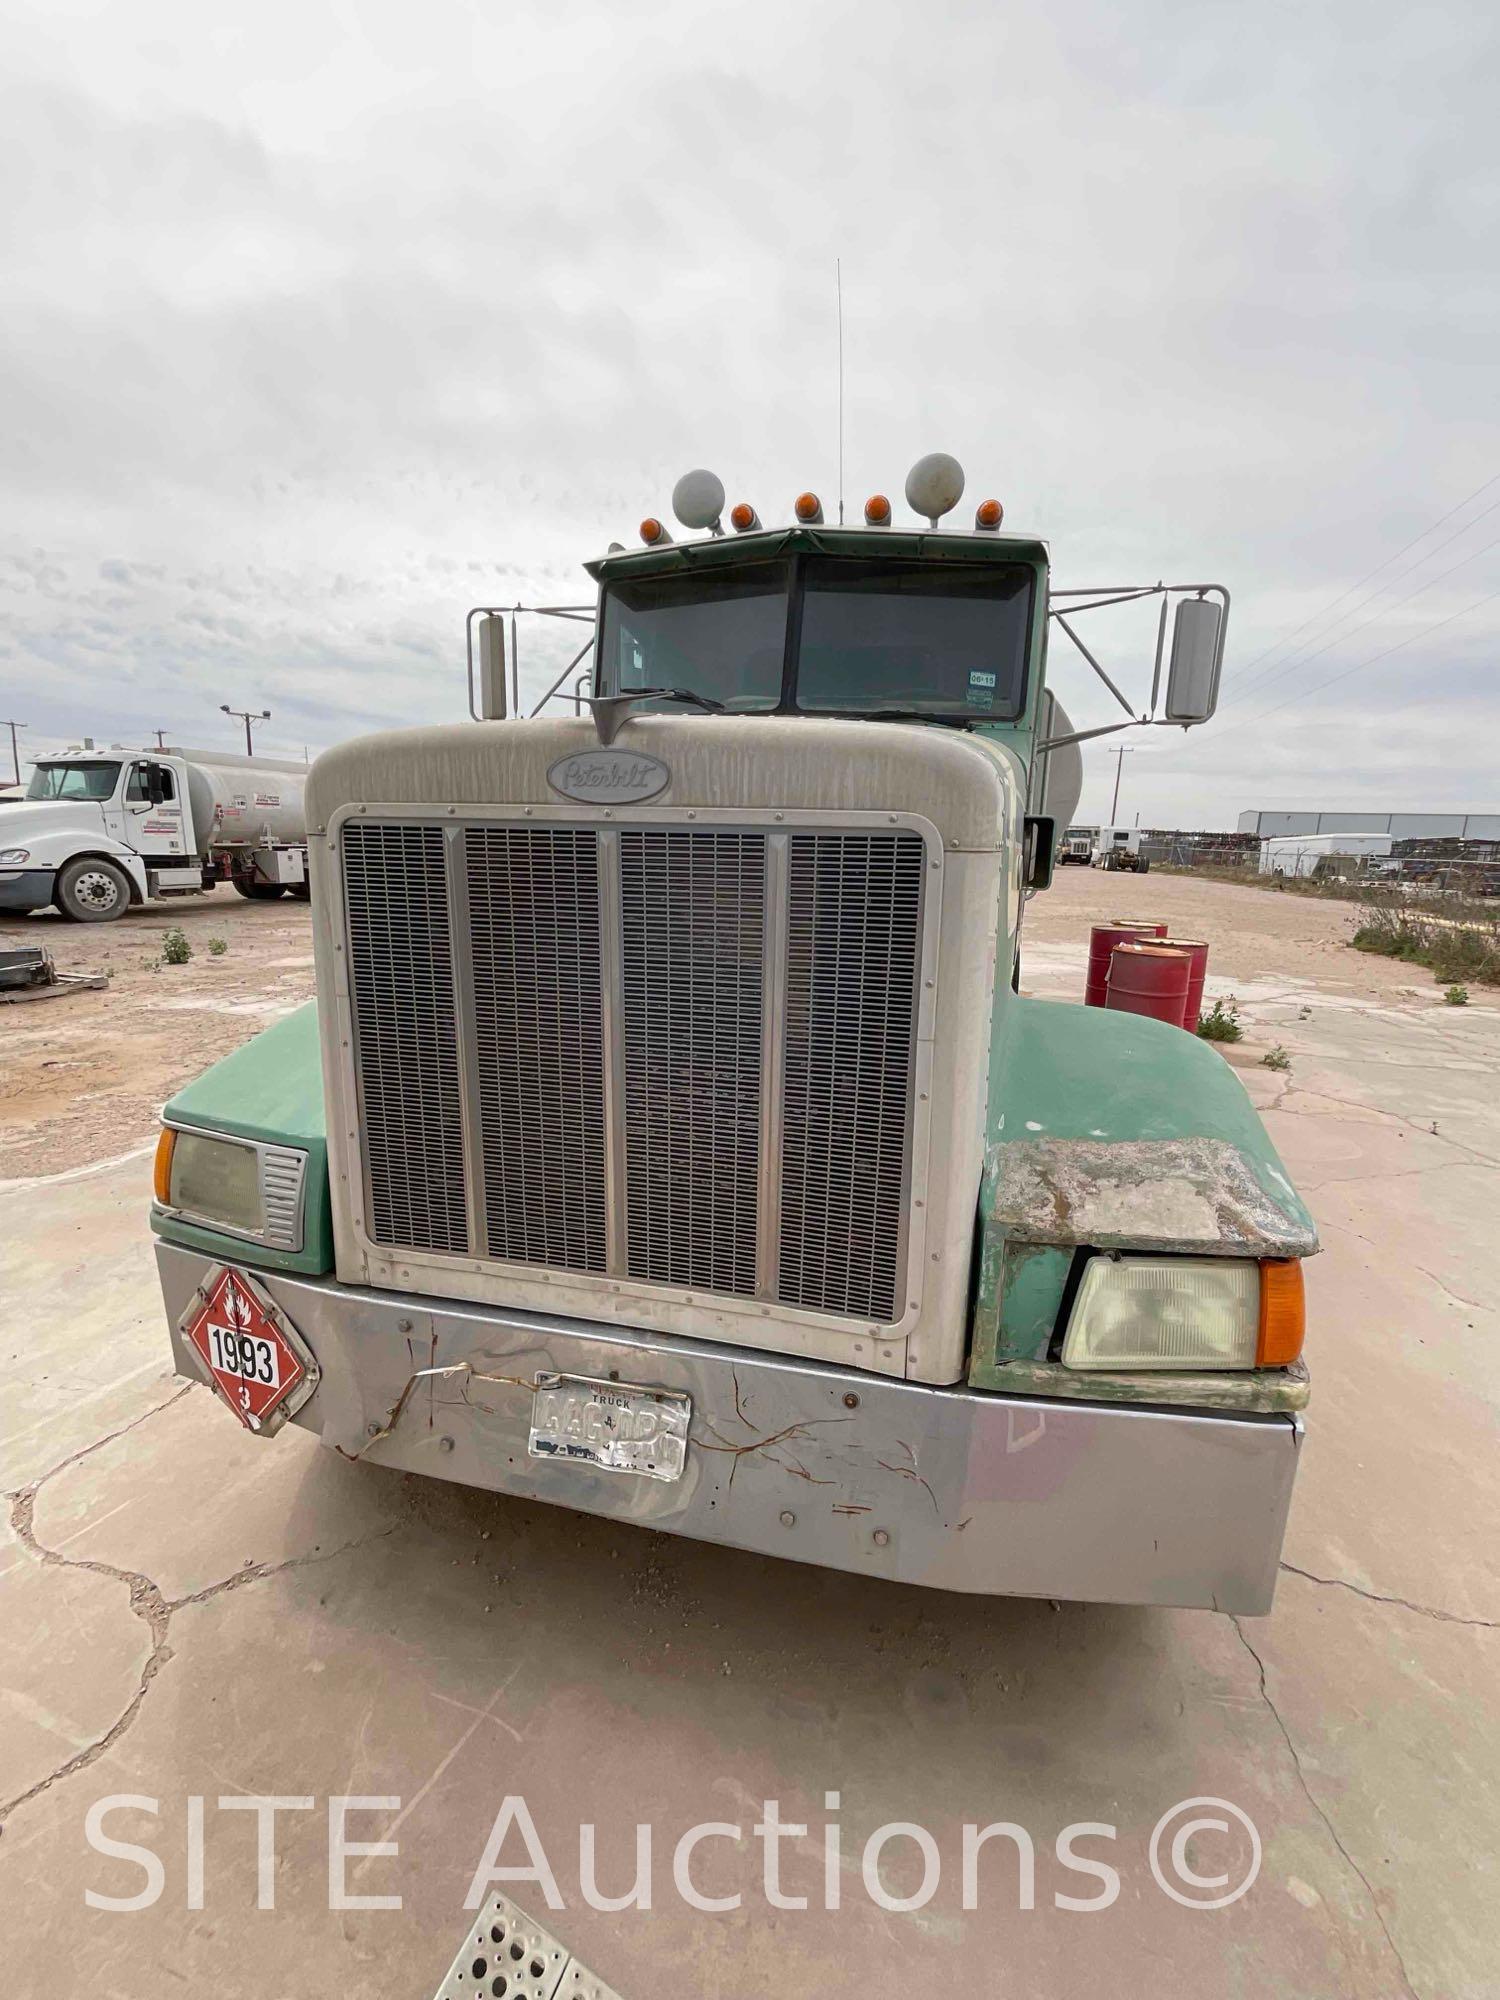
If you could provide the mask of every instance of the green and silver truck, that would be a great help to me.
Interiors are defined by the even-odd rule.
[[[909,526],[877,494],[860,525],[831,525],[810,492],[773,528],[707,473],[687,474],[673,496],[681,538],[656,520],[597,560],[574,712],[519,717],[514,618],[471,613],[471,721],[353,739],[316,760],[307,787],[318,999],[217,1063],[167,1105],[151,1216],[177,1371],[209,1384],[266,1440],[293,1421],[348,1457],[747,1549],[946,1590],[1263,1611],[1270,1607],[1303,1429],[1302,1265],[1315,1231],[1238,1079],[1213,1048],[1159,1021],[1021,995],[1023,917],[1076,806],[1081,737],[1045,683],[1049,640],[1075,642],[1135,724],[1203,722],[1216,704],[1228,597],[1211,585],[1054,591],[1043,544],[1002,530],[998,503],[955,525],[961,469],[935,454],[908,477]],[[1135,710],[1075,632],[1082,611],[1159,599],[1151,700]]]

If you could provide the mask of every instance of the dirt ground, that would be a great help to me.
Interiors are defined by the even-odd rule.
[[[1230,1053],[1317,1221],[1324,1249],[1308,1268],[1312,1403],[1276,1605],[1268,1618],[958,1597],[785,1564],[340,1460],[296,1428],[267,1444],[242,1433],[208,1390],[172,1378],[145,1217],[156,1110],[173,1086],[312,990],[306,907],[179,903],[101,931],[33,918],[5,936],[47,942],[64,969],[114,969],[110,991],[0,1009],[0,1898],[7,1911],[6,1995],[146,2000],[177,1991],[289,2000],[315,1993],[429,2000],[464,1934],[463,1899],[505,1797],[524,1798],[565,1905],[551,1911],[535,1878],[508,1887],[619,1994],[746,2000],[940,1990],[1041,2000],[1081,1993],[1300,2000],[1492,2000],[1500,1990],[1500,1672],[1500,1359],[1500,1023],[1492,995],[1452,1010],[1424,972],[1348,951],[1349,908],[1172,876],[1108,877],[1070,869],[1026,913],[1025,986],[1052,997],[1079,997],[1090,919],[1158,913],[1213,946],[1209,990],[1239,995],[1247,1039]],[[1256,1830],[1260,1872],[1224,1907],[1183,1905],[1146,1866],[1153,1831],[1179,1801],[1228,1801]],[[880,1908],[860,1888],[861,1843],[892,1821],[930,1828],[944,1861],[940,1889],[923,1908]],[[1025,1907],[1009,1843],[987,1848],[978,1908],[959,1895],[958,1828],[1010,1820],[1036,1842],[1035,1907]],[[1056,1860],[1059,1831],[1081,1821],[1115,1830],[1120,1894],[1093,1912],[1057,1901],[1097,1887]],[[658,1830],[652,1909],[601,1910],[580,1893],[582,1823],[597,1827],[600,1889],[628,1889],[637,1823]],[[349,1836],[398,1850],[350,1861],[349,1889],[400,1898],[400,1908],[331,1908],[329,1797],[359,1797]],[[699,1888],[743,1903],[704,1913],[672,1893],[672,1843],[701,1821],[739,1828],[701,1851]],[[118,1797],[108,1832],[161,1853],[163,1892],[133,1912],[98,1905],[141,1890],[142,1867],[89,1841],[88,1813]],[[810,1896],[805,1912],[769,1900],[752,1826],[769,1798],[804,1832],[783,1847],[782,1890]],[[824,1825],[843,1825],[842,1903],[825,1910]],[[243,1800],[282,1798],[266,1870]],[[189,965],[148,969],[171,923],[195,941]],[[910,1895],[919,1874],[911,1848],[890,1851],[889,1886]],[[1244,1852],[1193,1848],[1206,1870],[1240,1870]],[[194,1800],[204,1812],[202,1884],[190,1871]],[[1260,1065],[1278,1043],[1291,1069]]]
[[[153,1130],[162,1104],[172,1091],[315,991],[308,904],[288,900],[252,903],[224,885],[208,894],[149,905],[111,924],[81,926],[49,913],[0,923],[0,948],[40,944],[51,954],[60,973],[108,974],[109,987],[0,1007],[0,1176],[17,1177],[64,1170],[127,1150]],[[182,965],[161,963],[162,938],[175,926],[189,938],[193,956]],[[209,953],[209,938],[224,940],[223,955]]]

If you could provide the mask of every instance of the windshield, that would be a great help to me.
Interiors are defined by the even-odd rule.
[[[679,573],[646,576],[612,585],[606,595],[601,638],[601,687],[607,693],[627,693],[640,687],[673,688],[700,693],[738,712],[764,712],[780,705],[788,600],[788,565],[779,562],[730,573]]]
[[[813,558],[805,566],[797,692],[798,706],[805,710],[861,712],[892,708],[977,720],[1015,717],[1023,699],[1031,572],[1021,564],[1001,567]]]
[[[76,764],[56,763],[39,764],[34,771],[25,796],[30,800],[81,800],[105,802],[113,796],[121,768],[119,763],[88,762]]]
[[[768,712],[788,705],[805,712],[859,715],[889,711],[960,722],[1015,719],[1024,707],[1033,571],[1021,563],[963,563],[818,555],[720,570],[675,571],[610,582],[604,595],[598,688],[607,695],[654,687],[696,692],[735,712]],[[792,699],[783,701],[783,676],[789,620],[797,635]]]

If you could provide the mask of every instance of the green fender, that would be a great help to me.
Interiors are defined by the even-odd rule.
[[[169,1217],[153,1206],[150,1226],[165,1239],[238,1264],[318,1275],[333,1268],[324,1095],[316,1001],[308,1002],[223,1058],[179,1091],[164,1107],[169,1122],[235,1136],[300,1146],[309,1153],[304,1208],[304,1248],[295,1254],[273,1250]]]
[[[1316,1232],[1241,1081],[1214,1047],[1175,1027],[1136,1015],[1006,994],[999,997],[992,1057],[987,1150],[981,1190],[971,1380],[977,1387],[1013,1387],[1044,1364],[1075,1253],[1080,1247],[1211,1256],[1301,1258],[1317,1250]],[[1070,1370],[1071,1393],[1122,1393],[1118,1378],[1086,1385]],[[1235,1400],[1239,1393],[1222,1380],[1215,1401]]]

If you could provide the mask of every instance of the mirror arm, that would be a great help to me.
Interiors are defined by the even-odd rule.
[[[1035,754],[1043,754],[1059,748],[1115,733],[1120,733],[1127,729],[1146,725],[1144,719],[1132,717],[1128,722],[1106,725],[1086,730],[1071,732],[1047,739],[1035,746]]]
[[[1089,649],[1079,637],[1065,615],[1060,610],[1052,613],[1059,625],[1095,672],[1098,677],[1114,696],[1122,710],[1134,720],[1135,716],[1132,707]]]
[[[539,715],[548,702],[560,691],[564,682],[595,644],[593,632],[559,674],[531,712],[533,718]]]

